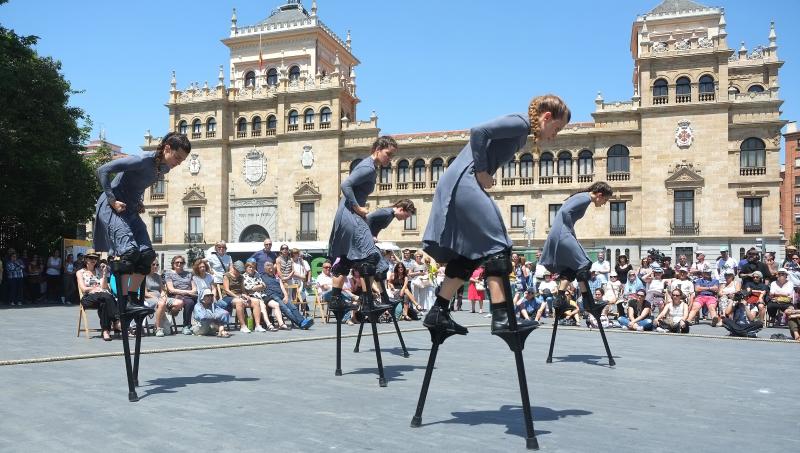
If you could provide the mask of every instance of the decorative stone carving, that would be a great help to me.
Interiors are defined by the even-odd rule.
[[[182,199],[184,204],[205,204],[207,200],[206,201],[205,193],[203,187],[196,184],[194,184],[186,188],[185,193]]]
[[[689,40],[690,39],[682,39],[676,43],[676,49],[681,50],[687,50],[691,49],[691,44]]]
[[[188,167],[190,174],[195,175],[199,173],[201,166],[199,159],[199,155],[195,153],[193,153],[190,158],[188,163]]]
[[[728,60],[729,63],[736,62],[740,59],[739,58],[738,55],[734,53],[734,54],[729,57]]]
[[[690,147],[693,142],[694,132],[691,126],[691,122],[685,119],[678,122],[678,126],[675,132],[675,139],[676,145],[680,148],[686,148]]]
[[[668,49],[666,43],[662,42],[655,42],[652,46],[652,51],[655,53],[659,53],[664,52]]]
[[[264,154],[259,150],[254,148],[245,155],[243,163],[243,175],[245,180],[250,186],[255,187],[259,185],[264,181],[266,174],[266,164]]]
[[[672,173],[665,181],[665,186],[669,195],[673,195],[675,190],[693,190],[700,195],[705,184],[704,178],[699,174],[701,171],[695,168],[693,164],[682,159],[681,163],[676,164],[674,168],[670,168],[669,173]]]
[[[311,145],[303,145],[303,151],[301,155],[301,163],[304,168],[308,169],[312,167],[314,162],[314,156]]]
[[[707,37],[700,37],[698,41],[698,46],[701,48],[708,48],[713,47],[713,40]]]
[[[764,57],[764,50],[765,50],[763,46],[756,46],[753,50],[747,57],[748,60],[752,60],[763,59]]]
[[[295,202],[313,202],[321,200],[321,194],[318,186],[309,178],[307,178],[299,184],[297,189],[293,195]]]

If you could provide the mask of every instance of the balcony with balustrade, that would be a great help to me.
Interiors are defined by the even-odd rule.
[[[670,222],[670,236],[695,236],[700,234],[700,227],[699,222],[691,223],[676,223]]]
[[[740,176],[749,176],[766,175],[766,167],[740,167]]]
[[[185,243],[190,243],[194,244],[203,243],[203,233],[185,233],[184,239]]]
[[[317,230],[296,230],[296,241],[314,241],[318,240],[318,234]]]

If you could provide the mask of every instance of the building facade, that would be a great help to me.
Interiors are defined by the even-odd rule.
[[[783,173],[783,179],[781,191],[781,225],[785,235],[789,241],[794,241],[796,235],[800,230],[800,145],[800,129],[798,129],[796,122],[791,122],[787,126],[784,136],[785,142],[785,169]]]
[[[631,100],[607,102],[598,94],[592,123],[570,123],[546,149],[533,149],[531,142],[496,174],[496,186],[490,190],[504,214],[510,235],[517,247],[539,247],[544,241],[556,210],[569,194],[605,179],[615,188],[614,200],[601,209],[591,209],[576,231],[585,247],[638,258],[653,246],[672,256],[701,250],[714,254],[722,247],[729,247],[735,256],[760,241],[769,250],[782,250],[783,239],[779,225],[781,120],[778,75],[780,67],[774,25],[768,29],[768,44],[750,50],[729,48],[724,11],[685,0],[668,0],[633,21],[630,46],[635,69]],[[169,129],[188,133],[194,148],[187,163],[169,173],[145,195],[146,219],[158,249],[166,253],[177,253],[194,244],[208,244],[220,239],[235,242],[262,240],[327,240],[339,198],[339,185],[359,159],[366,156],[379,131],[374,112],[367,121],[357,121],[356,65],[349,34],[343,41],[318,18],[316,1],[308,11],[299,0],[290,0],[267,19],[252,26],[239,26],[234,10],[229,37],[222,42],[230,49],[227,86],[223,66],[215,87],[193,85],[178,91],[174,74],[169,97]],[[394,222],[381,237],[404,246],[419,247],[438,178],[469,139],[469,130],[395,135],[400,147],[390,166],[381,169],[369,209],[387,205],[399,198],[411,198],[418,207],[417,215],[404,223]],[[160,139],[147,133],[143,150],[154,150]]]

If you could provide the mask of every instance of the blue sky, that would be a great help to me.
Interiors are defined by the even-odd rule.
[[[357,69],[360,120],[376,110],[383,133],[406,133],[466,128],[502,114],[525,110],[529,98],[550,91],[562,96],[573,110],[573,121],[590,121],[597,92],[601,90],[606,101],[631,99],[632,60],[629,49],[631,25],[637,14],[643,14],[659,4],[661,0],[576,0],[556,2],[525,0],[488,1],[469,0],[318,0],[320,18],[342,38],[351,28],[354,52],[362,63]],[[237,7],[239,26],[257,23],[286,0],[230,1],[203,1],[191,0],[118,2],[105,0],[13,0],[0,7],[0,23],[22,34],[39,35],[38,53],[52,56],[63,63],[63,72],[75,90],[85,91],[72,97],[72,104],[84,108],[94,121],[93,138],[104,127],[108,140],[122,146],[125,152],[137,152],[147,129],[160,136],[167,130],[167,102],[171,70],[176,70],[180,90],[194,82],[215,84],[220,63],[227,67],[228,52],[220,40],[228,36],[232,8]],[[792,24],[796,3],[788,0],[752,0],[712,0],[699,3],[725,7],[729,45],[737,48],[742,40],[748,48],[768,43],[769,22],[775,19],[780,58],[786,62],[780,74],[783,119],[800,119],[799,95],[800,29]],[[311,0],[302,1],[310,9]]]

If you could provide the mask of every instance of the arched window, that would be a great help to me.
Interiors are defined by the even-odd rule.
[[[444,160],[440,158],[434,158],[431,163],[431,181],[437,182],[444,171]]]
[[[423,159],[418,159],[414,161],[413,168],[413,182],[425,182],[425,163]]]
[[[299,66],[295,65],[290,68],[289,73],[289,81],[295,81],[299,80],[300,74],[300,70]]]
[[[591,175],[594,173],[593,166],[593,153],[589,150],[584,150],[579,153],[578,170],[578,175]]]
[[[195,119],[192,123],[192,129],[193,135],[196,134],[200,134],[202,130],[202,124],[200,120],[199,119]]]
[[[748,93],[760,93],[764,91],[764,87],[762,85],[756,84],[751,86],[748,89]]]
[[[519,166],[519,174],[521,178],[529,178],[533,177],[533,156],[529,153],[525,153],[520,157]]]
[[[572,176],[572,154],[568,151],[561,151],[558,155],[558,161],[557,174],[560,176]]]
[[[178,132],[181,134],[186,135],[188,132],[188,126],[187,121],[183,120],[179,122],[178,128]]]
[[[761,139],[752,137],[743,141],[740,150],[740,166],[742,169],[747,168],[765,168],[765,144]]]
[[[391,184],[391,177],[392,169],[391,165],[389,165],[380,167],[379,174],[379,184]]]
[[[252,130],[255,134],[257,130],[260,135],[262,125],[262,121],[260,117],[259,116],[255,116],[252,121]]]
[[[447,159],[447,167],[449,167],[453,162],[456,158],[456,156],[453,156]]]
[[[299,116],[297,111],[292,109],[289,113],[288,118],[288,122],[290,126],[297,126]]]
[[[310,108],[305,110],[304,115],[304,124],[313,124],[314,122],[314,118],[315,114],[313,109]]]
[[[714,80],[712,76],[708,75],[702,75],[699,80],[699,91],[702,95],[702,93],[714,93]]]
[[[408,182],[409,177],[408,172],[409,174],[409,162],[405,159],[398,162],[397,169],[397,183],[404,183]]]
[[[546,152],[541,155],[540,162],[540,177],[552,177],[554,174],[554,161],[553,154],[549,152]]]
[[[246,88],[251,87],[249,88],[255,87],[255,82],[256,78],[255,73],[254,71],[248,71],[245,75],[245,86]]]
[[[244,118],[240,118],[237,122],[237,137],[244,137],[246,136],[247,124],[247,120]]]
[[[272,130],[276,129],[277,125],[277,119],[275,115],[269,115],[266,121],[267,125],[267,129],[272,129]]]
[[[691,102],[691,83],[688,77],[679,77],[676,82],[676,102],[680,103]]]
[[[278,84],[278,72],[276,68],[270,68],[267,72],[267,84],[271,86],[274,86]]]
[[[514,178],[516,175],[516,162],[512,159],[501,167],[502,169],[502,178]]]
[[[206,130],[207,134],[210,133],[215,133],[216,129],[216,120],[213,118],[209,118],[206,124]]]
[[[653,95],[655,104],[663,104],[667,103],[668,95],[668,84],[666,80],[661,78],[656,80],[653,86]]]
[[[349,170],[352,174],[352,172],[355,168],[362,160],[363,159],[360,158],[353,160],[350,164]]]
[[[734,86],[730,86],[729,89],[729,93],[738,94],[740,93],[740,91],[738,87]]]
[[[330,108],[326,107],[323,107],[320,112],[320,122],[323,124],[330,123],[331,121],[331,117],[332,113]]]
[[[628,148],[622,145],[618,144],[613,146],[608,150],[607,169],[607,173],[630,173],[630,154]]]

